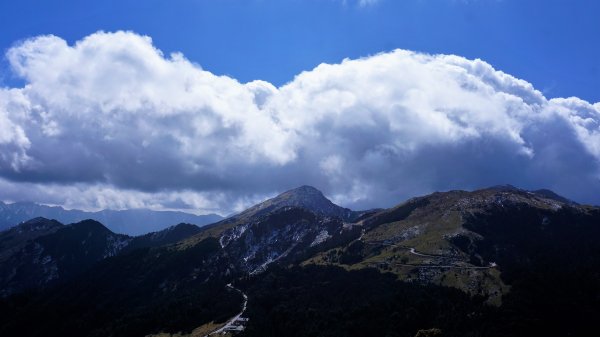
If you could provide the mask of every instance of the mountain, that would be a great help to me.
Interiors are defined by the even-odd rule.
[[[550,190],[546,189],[538,189],[540,190],[529,191],[532,193],[539,196],[549,199],[555,200],[560,202],[563,203],[571,205],[578,205],[577,203],[571,200],[561,196]]]
[[[45,235],[50,234],[60,229],[63,225],[55,220],[49,220],[44,218],[38,217],[11,228],[8,230],[0,232],[0,261],[4,260],[13,253],[23,248],[29,241]]]
[[[132,238],[128,245],[123,249],[126,251],[147,247],[158,247],[176,243],[197,234],[201,231],[200,227],[192,224],[181,223],[177,225],[172,226],[160,231],[150,233]]]
[[[115,232],[131,235],[142,235],[151,232],[160,231],[175,224],[181,223],[194,224],[198,226],[203,226],[221,220],[221,216],[215,214],[201,215],[197,215],[175,211],[154,211],[143,209],[134,209],[130,210],[122,210],[120,211],[106,210],[95,212],[89,216],[105,224]]]
[[[92,264],[87,270],[55,287],[47,288],[39,296],[24,294],[27,304],[22,308],[22,302],[15,304],[23,310],[31,310],[32,315],[45,318],[35,327],[24,327],[19,323],[22,316],[14,317],[8,325],[0,326],[1,334],[17,329],[33,336],[51,331],[68,335],[73,326],[78,326],[77,333],[83,335],[87,333],[104,335],[106,330],[117,335],[144,335],[136,333],[140,328],[145,333],[176,327],[193,327],[200,322],[212,320],[218,322],[236,312],[240,294],[229,292],[223,285],[239,276],[261,273],[270,263],[301,260],[318,250],[322,243],[352,233],[351,227],[342,220],[354,216],[354,212],[335,205],[314,188],[301,187],[264,202],[220,223],[201,228],[179,225],[170,230],[123,240],[122,253]],[[164,246],[165,238],[184,239],[176,246]],[[9,298],[3,308],[11,308],[15,303]],[[159,246],[140,248],[150,242]],[[185,235],[196,233],[193,237],[186,239]],[[98,314],[98,306],[106,309]],[[129,324],[119,323],[125,318]],[[180,308],[173,311],[173,306]]]
[[[498,186],[475,191],[448,191],[411,199],[394,207],[372,213],[358,219],[352,226],[361,229],[355,237],[318,252],[302,262],[270,267],[266,272],[241,282],[249,297],[249,306],[246,314],[249,319],[243,336],[304,336],[308,335],[351,336],[378,335],[403,336],[585,336],[595,332],[594,318],[600,315],[600,219],[600,208],[577,204],[548,190],[529,191],[510,186]],[[460,289],[460,294],[449,290]]]
[[[10,230],[1,236],[8,236],[12,233],[22,234],[12,240],[21,242],[18,248],[8,247],[0,253],[5,258],[0,261],[0,283],[3,296],[26,289],[44,287],[59,281],[73,277],[101,259],[115,255],[129,242],[130,238],[124,235],[115,234],[98,222],[91,220],[87,220],[67,226],[60,225],[53,221],[38,218],[24,223]],[[41,227],[50,229],[37,229]],[[25,237],[31,237],[27,241]]]
[[[297,260],[311,251],[320,249],[325,242],[332,242],[353,234],[352,226],[347,225],[339,218],[331,218],[312,212],[308,209],[297,207],[285,207],[263,215],[223,231],[219,238],[219,242],[223,250],[232,257],[237,270],[254,274],[264,271],[269,264],[276,262],[292,261]]]
[[[284,192],[273,198],[253,206],[232,218],[235,219],[247,219],[271,212],[286,207],[292,207],[305,208],[318,215],[329,217],[336,217],[348,221],[356,217],[356,213],[349,209],[338,206],[325,197],[321,191],[311,186],[306,185]]]
[[[498,186],[473,192],[455,191],[434,194],[413,199],[392,208],[380,211],[356,223],[363,228],[364,235],[350,243],[318,254],[305,263],[343,266],[355,269],[372,268],[396,274],[401,279],[412,282],[429,283],[458,288],[472,295],[483,295],[492,303],[500,304],[503,296],[510,292],[510,281],[505,273],[508,264],[512,265],[520,259],[530,259],[537,254],[527,247],[539,246],[554,251],[557,247],[585,241],[575,229],[578,225],[589,234],[600,233],[600,213],[598,208],[579,205],[548,190],[528,191],[509,186]],[[572,241],[563,241],[570,237],[574,237]],[[519,256],[518,249],[524,250]],[[558,234],[565,235],[562,240]],[[595,220],[599,226],[593,226]]]
[[[302,186],[282,193],[275,197],[255,205],[247,209],[240,213],[210,225],[205,226],[200,234],[193,238],[190,242],[199,241],[208,237],[221,237],[222,233],[237,226],[248,224],[261,218],[261,216],[277,212],[283,209],[300,208],[308,210],[315,215],[319,217],[337,218],[343,221],[351,221],[363,214],[334,204],[324,196],[322,192],[315,188],[310,186]]]
[[[194,227],[179,225],[169,230],[140,237],[129,242],[138,248],[128,251],[126,245],[120,254],[97,261],[74,277],[47,286],[16,294],[0,300],[0,335],[45,336],[49,335],[70,336],[142,336],[165,329],[172,331],[190,330],[200,322],[223,322],[237,312],[243,297],[239,293],[230,291],[224,285],[241,274],[230,274],[231,260],[224,254],[217,240],[212,237],[186,249],[176,249],[168,244],[154,247],[139,247],[145,244],[161,244],[175,233],[188,231]]]
[[[28,289],[42,288],[68,280],[80,274],[100,261],[113,256],[143,248],[169,245],[189,237],[199,232],[200,227],[189,224],[181,224],[167,228],[161,231],[135,237],[114,233],[100,223],[94,220],[86,220],[69,225],[63,225],[55,220],[50,220],[43,218],[35,218],[0,233],[0,296],[5,296]]]
[[[58,206],[49,206],[26,202],[19,202],[11,204],[0,202],[0,230],[6,229],[33,218],[38,217],[42,217],[50,219],[55,219],[62,223],[73,223],[88,219],[93,219],[104,224],[114,232],[130,235],[140,235],[164,229],[174,224],[181,223],[191,223],[200,226],[218,221],[223,218],[215,214],[201,215],[195,215],[183,212],[167,211],[155,211],[143,209],[121,210],[117,211],[113,210],[104,210],[96,212],[87,212],[79,210],[67,210]]]
[[[276,261],[296,259],[326,242],[334,242],[353,233],[353,226],[349,223],[363,214],[334,204],[315,188],[310,186],[301,187],[287,191],[273,198],[253,206],[238,214],[214,224],[203,227],[200,233],[181,243],[181,247],[191,246],[209,237],[217,238],[222,248],[230,256],[234,257],[234,264],[237,270],[254,273],[264,270],[266,266]]]
[[[49,331],[62,335],[94,336],[109,335],[114,336],[188,334],[205,335],[221,326],[232,317],[246,316],[240,336],[358,336],[373,335],[409,337],[422,336],[585,336],[596,330],[595,318],[600,316],[600,208],[576,204],[549,191],[529,191],[510,186],[497,186],[481,190],[439,192],[411,199],[388,209],[354,212],[335,205],[314,188],[305,186],[282,194],[217,223],[197,229],[181,225],[171,230],[193,235],[166,246],[161,238],[180,238],[167,232],[140,238],[138,242],[155,242],[158,246],[133,249],[99,261],[66,282],[31,293],[23,293],[0,300],[0,335],[43,336]],[[49,224],[38,228],[52,233],[36,238],[33,242],[61,232]],[[39,317],[33,326],[30,317]]]

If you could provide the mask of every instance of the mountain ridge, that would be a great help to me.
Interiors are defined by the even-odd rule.
[[[497,261],[475,251],[473,247],[488,239],[484,233],[469,224],[474,221],[480,221],[509,210],[518,214],[524,210],[537,215],[524,219],[531,231],[537,233],[542,230],[536,227],[545,228],[562,212],[570,211],[583,216],[599,207],[579,205],[548,190],[528,191],[507,184],[473,191],[454,190],[445,192],[435,192],[426,196],[416,197],[388,209],[384,209],[358,222],[364,234],[350,244],[319,253],[304,264],[335,265],[353,269],[376,268],[382,271],[396,273],[402,280],[423,282],[455,287],[474,295],[488,296],[491,302],[499,305],[502,297],[510,291],[501,274],[502,265],[498,266]],[[513,218],[512,222],[520,220]]]
[[[129,253],[138,249],[163,246],[173,244],[199,232],[201,228],[195,225],[183,223],[169,227],[163,230],[135,237],[115,233],[101,223],[92,219],[88,219],[75,223],[64,225],[57,221],[38,217],[22,223],[9,229],[0,232],[0,296],[5,296],[31,288],[45,287],[66,281],[80,274],[102,260],[121,254]]]
[[[286,208],[304,208],[318,215],[326,217],[337,217],[345,221],[355,219],[363,213],[358,212],[336,205],[324,196],[322,192],[312,186],[304,185],[281,193],[274,197],[261,202],[254,205],[241,212],[220,221],[204,226],[199,234],[182,243],[183,247],[191,245],[209,237],[219,237],[226,231],[237,226],[247,224],[255,221],[265,214]]]
[[[6,308],[0,314],[23,323],[0,324],[0,332],[26,331],[37,337],[50,330],[68,333],[75,322],[85,336],[103,335],[109,332],[116,336],[187,332],[197,327],[211,331],[239,313],[247,295],[246,329],[239,336],[280,336],[291,323],[295,328],[284,335],[299,336],[311,335],[352,336],[365,335],[366,330],[353,324],[368,324],[376,319],[378,326],[368,328],[380,335],[413,337],[423,331],[443,330],[444,336],[536,336],[583,335],[600,312],[598,303],[600,256],[600,207],[575,204],[553,193],[528,191],[509,186],[495,186],[478,190],[437,192],[409,199],[390,208],[365,212],[354,218],[341,219],[338,207],[327,213],[330,201],[310,188],[294,189],[251,207],[238,215],[199,229],[190,228],[192,236],[171,244],[138,249],[103,260],[61,287],[44,289],[23,307],[16,296],[8,299]],[[35,313],[60,311],[34,331],[23,318],[13,312]],[[105,309],[97,321],[97,302]],[[278,334],[269,334],[269,326],[279,326]],[[453,321],[448,321],[448,308],[453,311]],[[430,298],[432,293],[439,294],[440,298]],[[173,227],[185,231],[188,226]]]
[[[154,211],[146,209],[112,210],[104,210],[93,212],[78,210],[67,210],[60,206],[50,206],[29,202],[20,202],[9,204],[0,201],[0,231],[12,227],[36,217],[42,217],[56,220],[62,223],[75,223],[87,219],[93,219],[104,224],[114,232],[130,235],[140,235],[161,230],[178,223],[193,223],[200,226],[212,223],[224,219],[220,216],[215,214],[199,215],[176,211]]]

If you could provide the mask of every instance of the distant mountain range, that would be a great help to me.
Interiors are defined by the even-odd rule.
[[[155,211],[144,209],[120,210],[104,210],[96,212],[89,212],[78,210],[67,210],[59,206],[49,206],[28,202],[20,202],[9,204],[0,202],[0,231],[36,217],[43,217],[49,219],[54,219],[64,224],[79,222],[88,219],[92,219],[102,223],[114,232],[129,235],[140,235],[161,230],[179,223],[189,223],[201,226],[221,220],[221,216],[215,214],[197,215],[174,211]]]
[[[33,219],[0,234],[0,287],[5,298],[0,300],[0,335],[45,336],[49,333],[66,336],[140,336],[207,335],[221,327],[238,336],[391,336],[412,337],[435,336],[587,336],[594,330],[600,307],[600,207],[579,205],[548,190],[527,191],[506,184],[476,191],[449,191],[413,198],[388,209],[354,211],[335,205],[314,187],[302,186],[256,205],[237,215],[200,228],[181,225],[168,230],[133,238],[113,233],[96,221],[86,221],[66,226],[47,219]]]

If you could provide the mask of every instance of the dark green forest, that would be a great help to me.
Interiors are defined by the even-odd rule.
[[[155,249],[140,249],[124,255],[104,260],[79,278],[56,287],[36,292],[26,292],[0,301],[0,336],[139,336],[164,331],[190,331],[201,323],[210,321],[223,322],[236,313],[242,300],[240,293],[228,291],[225,287],[225,279],[215,276],[223,274],[223,269],[228,263],[216,254],[220,248],[216,239],[207,239],[189,250],[177,250],[165,248]]]

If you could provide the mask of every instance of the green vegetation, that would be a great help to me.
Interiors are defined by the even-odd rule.
[[[257,278],[248,279],[238,285],[244,288],[250,299],[246,315],[250,318],[247,329],[241,336],[289,336],[326,336],[330,337],[343,336],[397,336],[414,337],[417,331],[435,326],[443,330],[446,336],[470,336],[470,330],[483,330],[481,317],[489,308],[483,304],[484,299],[480,297],[473,298],[456,289],[429,285],[420,285],[398,281],[394,275],[381,273],[372,269],[349,271],[334,267],[307,266],[288,269],[274,268]]]
[[[58,287],[39,293],[26,293],[0,301],[0,336],[47,336],[50,331],[52,335],[71,336],[142,336],[163,331],[172,332],[189,332],[206,322],[224,322],[238,311],[242,299],[238,292],[228,291],[225,286],[226,281],[217,275],[225,275],[228,261],[219,255],[220,247],[216,239],[210,239],[201,242],[192,248],[182,251],[162,248],[158,249],[141,249],[128,254],[105,260],[79,278]]]
[[[222,248],[217,236],[246,215],[215,225],[177,246],[138,249],[122,255],[104,260],[68,283],[36,293],[24,293],[0,301],[0,335],[137,336],[156,334],[163,336],[195,336],[210,331],[238,312],[242,301],[240,294],[224,286],[231,281],[248,295],[247,329],[241,336],[400,336],[404,337],[449,336],[473,337],[554,336],[590,336],[600,315],[600,209],[563,202],[519,190],[489,189],[473,192],[435,193],[427,197],[413,199],[392,209],[372,212],[350,225],[335,217],[324,217],[306,208],[280,207],[263,214],[260,207],[251,209],[248,227]],[[250,276],[244,266],[251,257],[261,264],[267,258],[277,258],[264,273]],[[326,241],[313,245],[316,234],[322,231],[331,234]]]

